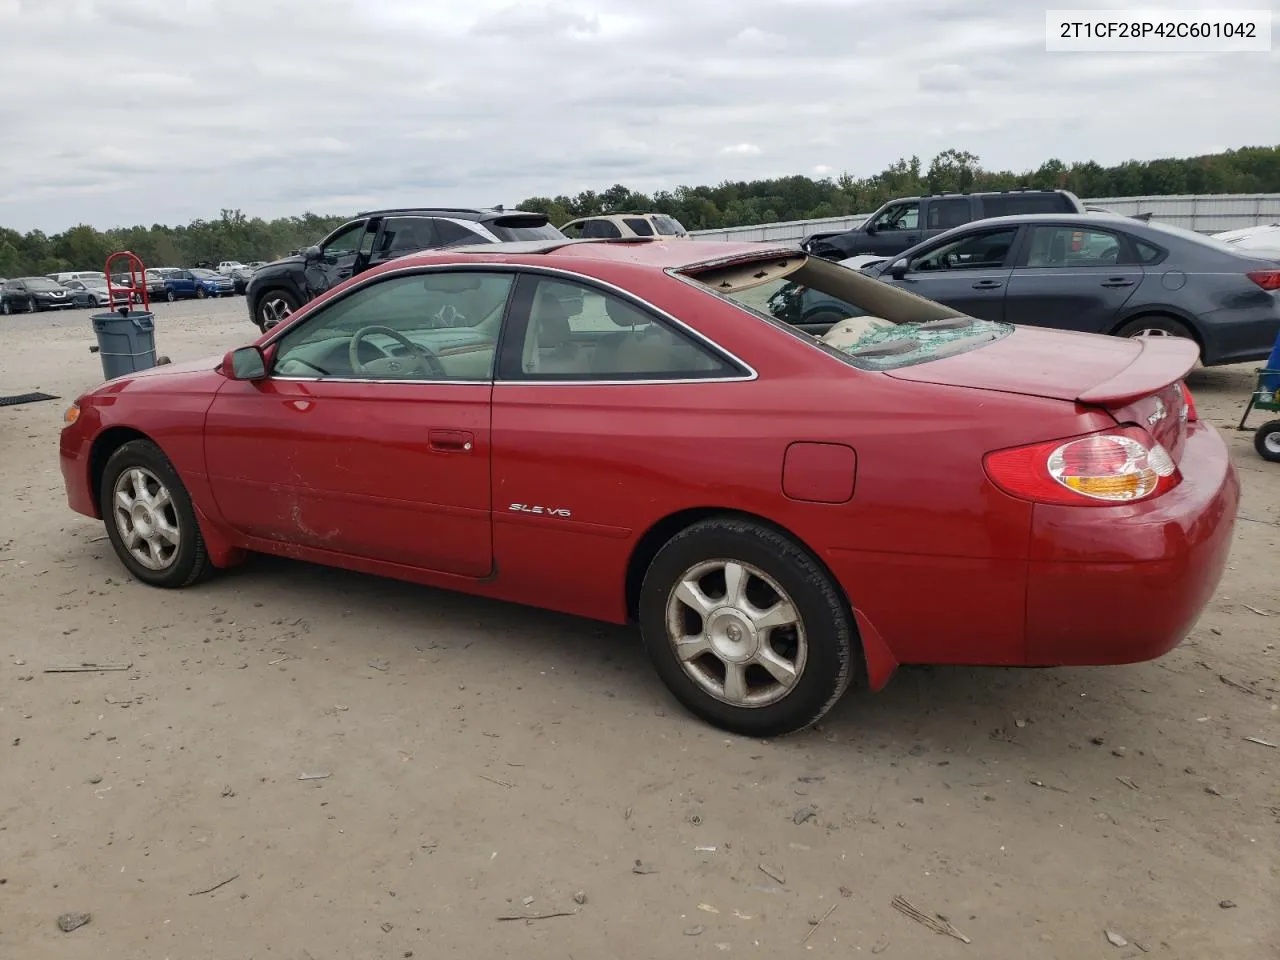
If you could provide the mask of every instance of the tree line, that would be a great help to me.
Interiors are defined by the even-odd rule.
[[[691,230],[869,213],[894,197],[954,191],[1064,188],[1086,198],[1150,195],[1280,192],[1280,146],[1246,148],[1197,157],[1131,161],[1107,168],[1093,161],[1067,163],[1051,158],[1033,171],[987,170],[975,154],[955,149],[944,150],[925,165],[919,157],[903,158],[873,176],[857,178],[849,174],[817,179],[799,175],[753,181],[725,181],[715,186],[679,187],[646,195],[619,184],[606,190],[526,199],[516,206],[521,210],[546,213],[556,226],[576,217],[631,210],[669,213]],[[310,213],[273,220],[246,217],[240,210],[223,209],[216,220],[197,219],[184,226],[139,226],[101,231],[83,224],[51,236],[37,230],[23,234],[0,226],[0,277],[46,274],[61,270],[100,268],[109,254],[127,248],[154,266],[190,266],[227,260],[272,260],[315,242],[348,218]]]

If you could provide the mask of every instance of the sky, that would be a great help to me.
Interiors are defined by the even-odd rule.
[[[216,217],[224,207],[263,217],[398,205],[512,205],[527,197],[601,190],[619,182],[641,191],[790,174],[871,176],[902,156],[930,157],[949,146],[971,151],[989,168],[1030,169],[1051,157],[1112,163],[1280,143],[1280,54],[1050,53],[1045,50],[1045,7],[1151,7],[1155,3],[1003,0],[340,0],[0,0],[0,226],[56,232],[81,222],[102,228]],[[1163,7],[1265,6],[1269,1],[1164,0]]]

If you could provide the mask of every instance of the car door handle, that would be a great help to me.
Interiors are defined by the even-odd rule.
[[[1102,287],[1109,287],[1113,288],[1134,286],[1135,281],[1131,279],[1120,277],[1112,277],[1102,282]]]
[[[996,289],[1003,286],[1003,281],[997,280],[989,280],[980,280],[972,284],[974,289]]]
[[[465,431],[449,430],[430,430],[428,436],[429,446],[433,451],[448,453],[468,452],[473,449],[474,439],[473,434]]]

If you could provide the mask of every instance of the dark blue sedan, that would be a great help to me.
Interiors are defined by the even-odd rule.
[[[171,302],[178,299],[198,298],[202,299],[212,296],[232,295],[234,289],[232,280],[213,271],[195,268],[189,269],[161,268],[164,286],[164,297]]]
[[[864,273],[982,319],[1126,337],[1171,336],[1195,339],[1205,366],[1265,360],[1280,333],[1280,262],[1244,252],[1222,241],[1168,225],[1105,214],[1009,216],[970,223],[924,242],[894,258],[865,268]]]

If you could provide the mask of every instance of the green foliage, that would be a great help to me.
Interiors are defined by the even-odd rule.
[[[726,181],[714,186],[678,187],[646,196],[619,183],[601,192],[586,190],[574,196],[532,197],[519,204],[517,209],[546,213],[557,226],[577,217],[630,210],[659,211],[675,216],[690,230],[869,213],[895,197],[934,192],[994,190],[1024,187],[1069,189],[1085,199],[1145,195],[1280,192],[1280,146],[1244,148],[1201,157],[1126,162],[1110,168],[1091,161],[1069,163],[1052,158],[1030,172],[984,170],[975,154],[957,149],[946,149],[925,166],[918,156],[900,159],[876,175],[858,179],[847,173],[817,180],[799,175],[750,182]],[[239,210],[222,209],[216,220],[197,220],[185,226],[137,226],[102,232],[83,224],[51,237],[37,230],[24,234],[0,227],[0,277],[44,274],[62,270],[100,269],[111,252],[130,249],[150,266],[188,266],[230,259],[245,261],[274,259],[316,242],[346,218],[309,214],[269,221],[247,217]]]

